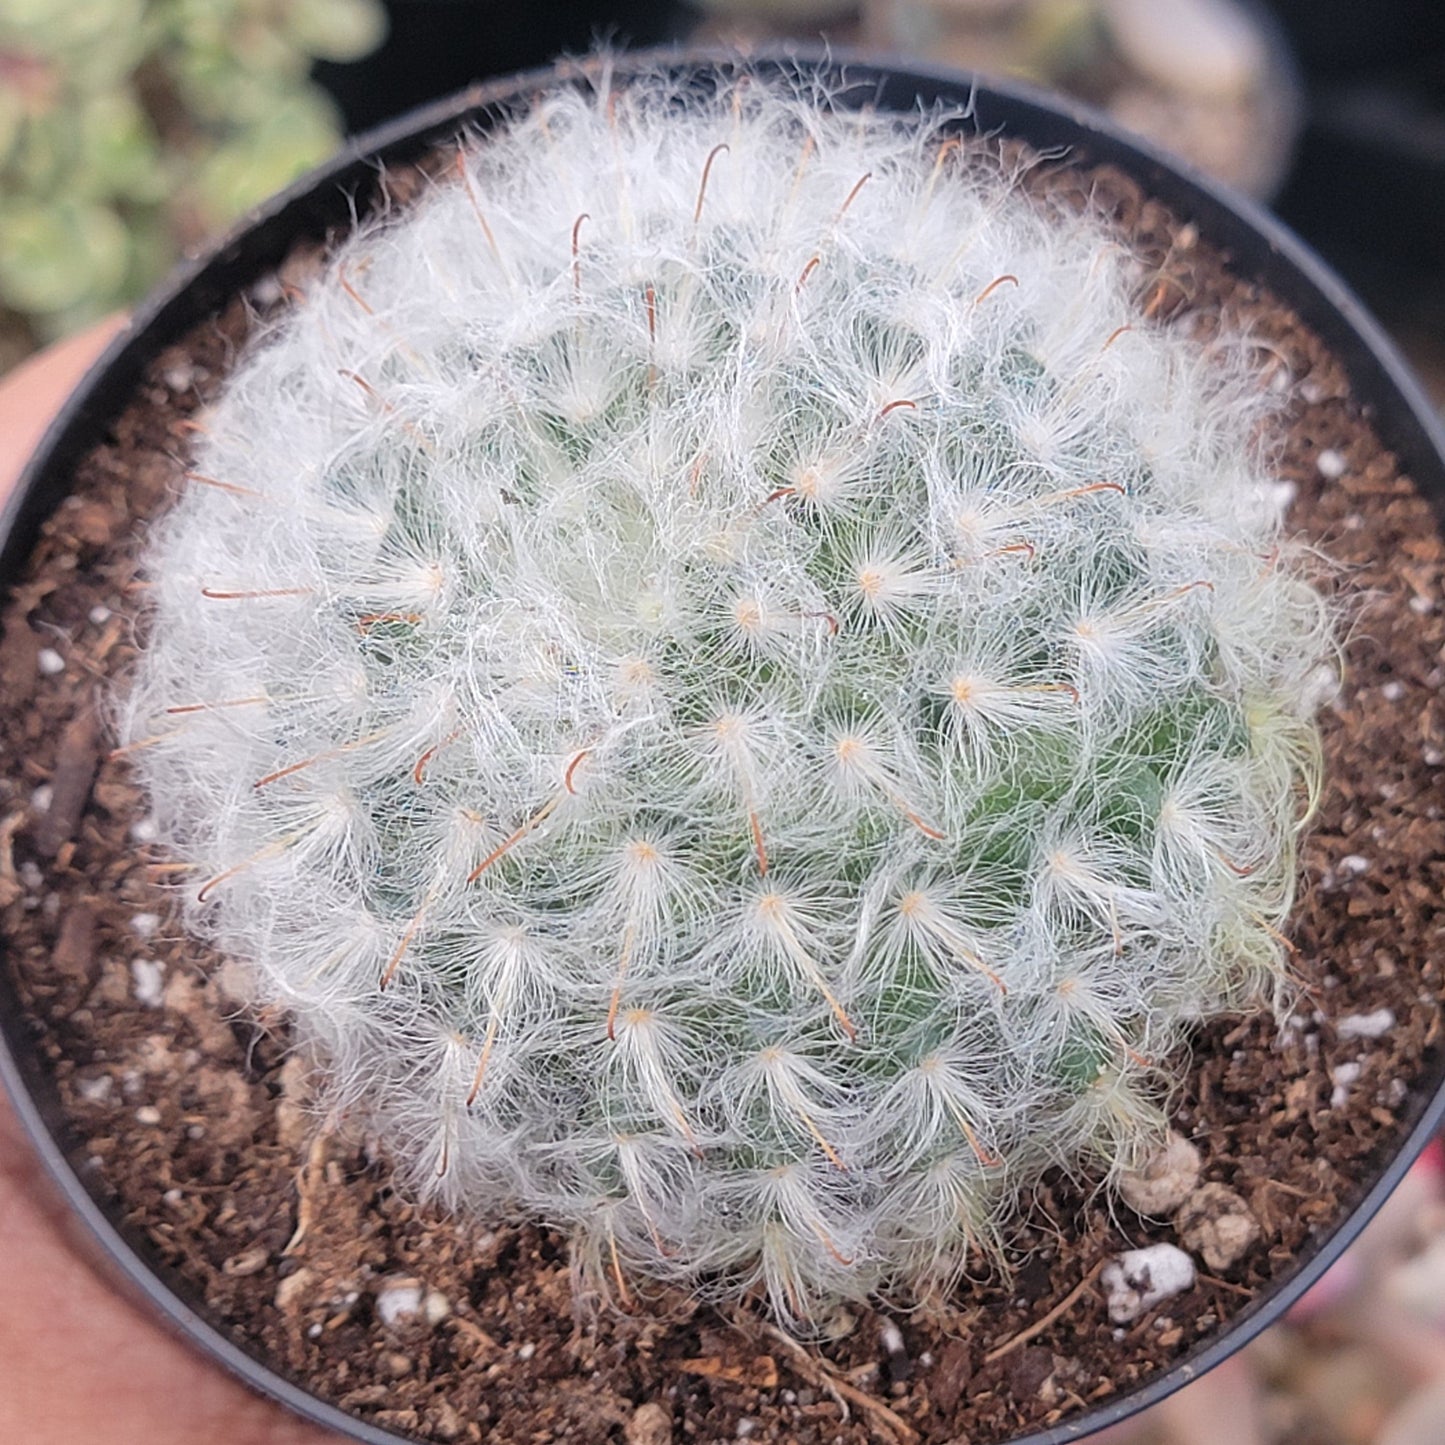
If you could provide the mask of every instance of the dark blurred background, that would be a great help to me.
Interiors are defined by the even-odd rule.
[[[1334,264],[1396,332],[1432,386],[1437,403],[1445,404],[1445,4],[1438,0],[1272,0],[1296,54],[1306,93],[1306,122],[1292,167],[1274,204],[1279,213]]]

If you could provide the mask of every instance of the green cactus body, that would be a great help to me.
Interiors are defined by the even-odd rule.
[[[481,1217],[522,1213],[567,1226],[596,1278],[667,1277],[726,1292],[761,1285],[794,1323],[829,1301],[946,1279],[1002,1238],[1017,1196],[1051,1166],[1119,1171],[1157,1135],[1171,1054],[1189,1025],[1277,987],[1297,824],[1314,786],[1310,683],[1330,645],[1330,616],[1278,538],[1279,498],[1251,439],[1268,408],[1239,342],[1201,346],[1138,313],[1136,262],[1094,221],[1052,214],[945,124],[840,114],[756,82],[703,104],[657,83],[598,97],[558,92],[475,149],[408,214],[365,227],[240,366],[210,417],[187,493],[157,527],[148,559],[156,603],[126,726],[166,841],[197,870],[190,919],[256,970],[263,998],[287,1006],[340,1104],[367,1110],[413,1184]]]

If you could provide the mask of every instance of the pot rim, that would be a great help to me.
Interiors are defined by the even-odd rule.
[[[155,354],[272,273],[298,241],[322,238],[364,211],[384,179],[384,165],[409,163],[466,133],[475,134],[549,87],[664,70],[676,73],[749,70],[784,76],[820,72],[835,82],[839,101],[901,112],[940,105],[955,110],[980,133],[1017,135],[1038,150],[1071,154],[1084,164],[1115,164],[1155,197],[1198,224],[1202,237],[1227,254],[1231,269],[1261,281],[1319,334],[1349,376],[1352,393],[1436,511],[1445,517],[1445,427],[1391,341],[1347,287],[1311,249],[1257,203],[1132,137],[1090,107],[1019,82],[980,78],[938,67],[817,47],[775,47],[742,57],[732,51],[668,48],[568,62],[479,85],[423,106],[355,138],[332,159],[253,211],[212,248],[182,264],[111,342],[52,422],[0,514],[0,578],[8,582],[28,558],[41,523],[67,494],[74,466],[105,438]],[[366,1445],[403,1445],[403,1439],[321,1399],[227,1336],[188,1301],[192,1292],[140,1237],[132,1238],[87,1182],[84,1152],[69,1136],[56,1090],[21,1028],[19,1000],[7,973],[0,969],[0,1076],[49,1179],[83,1226],[83,1244],[132,1295],[143,1296],[173,1329],[254,1389],[311,1421]],[[1243,1307],[1217,1334],[1139,1388],[1120,1394],[1050,1428],[1012,1439],[1008,1445],[1066,1445],[1145,1410],[1230,1356],[1279,1318],[1324,1274],[1368,1223],[1445,1119],[1445,1049],[1433,1050],[1433,1091],[1412,1096],[1408,1132],[1373,1183],[1292,1271]]]

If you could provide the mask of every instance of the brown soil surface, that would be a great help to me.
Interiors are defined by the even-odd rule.
[[[135,652],[138,536],[180,481],[189,420],[214,392],[254,309],[241,306],[161,357],[107,444],[86,460],[4,611],[0,660],[0,741],[10,766],[0,785],[0,917],[11,971],[82,1145],[85,1171],[134,1236],[183,1277],[222,1328],[325,1397],[377,1424],[435,1441],[611,1441],[990,1442],[1057,1421],[1139,1384],[1199,1347],[1329,1231],[1397,1145],[1422,1079],[1435,1071],[1445,916],[1445,556],[1430,512],[1347,397],[1341,369],[1281,305],[1231,277],[1221,259],[1118,175],[1060,170],[1033,177],[1055,194],[1088,193],[1113,213],[1149,262],[1140,305],[1207,334],[1226,316],[1260,339],[1261,377],[1284,401],[1278,475],[1298,485],[1292,524],[1330,554],[1357,602],[1343,691],[1323,715],[1329,786],[1305,852],[1306,883],[1292,932],[1302,993],[1298,1025],[1282,1032],[1267,1013],[1217,1022],[1199,1032],[1173,1118],[1203,1153],[1205,1180],[1236,1192],[1260,1226],[1260,1239],[1234,1264],[1123,1329],[1109,1325],[1093,1272],[1113,1252],[1176,1235],[1061,1179],[1041,1191],[1012,1244],[1018,1269],[905,1313],[888,1307],[839,1314],[829,1343],[803,1350],[769,1328],[754,1303],[726,1315],[669,1294],[591,1313],[574,1300],[565,1238],[501,1220],[486,1230],[437,1217],[397,1194],[370,1142],[338,1121],[316,1133],[302,1061],[288,1060],[284,1020],[246,1014],[235,969],[183,935],[172,913],[169,875],[124,759],[109,757],[103,701]],[[1359,1037],[1340,1021],[1388,1008],[1394,1021],[1379,1037]],[[424,1302],[421,1314],[389,1320],[414,1283]],[[889,1322],[901,1332],[901,1355],[883,1343]],[[1067,1300],[1044,1330],[1016,1339]]]

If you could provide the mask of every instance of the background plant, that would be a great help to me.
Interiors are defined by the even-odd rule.
[[[896,1282],[916,1292],[999,1250],[1019,1196],[1050,1166],[1117,1174],[1154,1141],[1188,1026],[1284,990],[1296,829],[1317,788],[1316,672],[1330,645],[1330,616],[1279,533],[1281,494],[1258,444],[1271,410],[1243,336],[1195,340],[1140,310],[1141,266],[1100,221],[1055,212],[983,146],[963,145],[946,120],[857,115],[748,81],[706,100],[656,82],[594,97],[562,92],[467,152],[406,218],[367,225],[240,367],[207,424],[185,495],[155,529],[151,634],[124,725],[166,841],[194,869],[190,920],[255,970],[325,1067],[332,1106],[364,1109],[415,1186],[483,1216],[519,1211],[568,1226],[585,1273],[626,1295],[634,1270],[731,1292],[759,1285],[787,1320]]]
[[[248,206],[263,199],[333,151],[341,133],[332,104],[307,78],[314,59],[353,60],[380,42],[385,17],[375,0],[0,0],[0,303],[7,319],[8,362],[33,343],[47,340],[136,298],[160,278],[182,249],[213,235]]]

